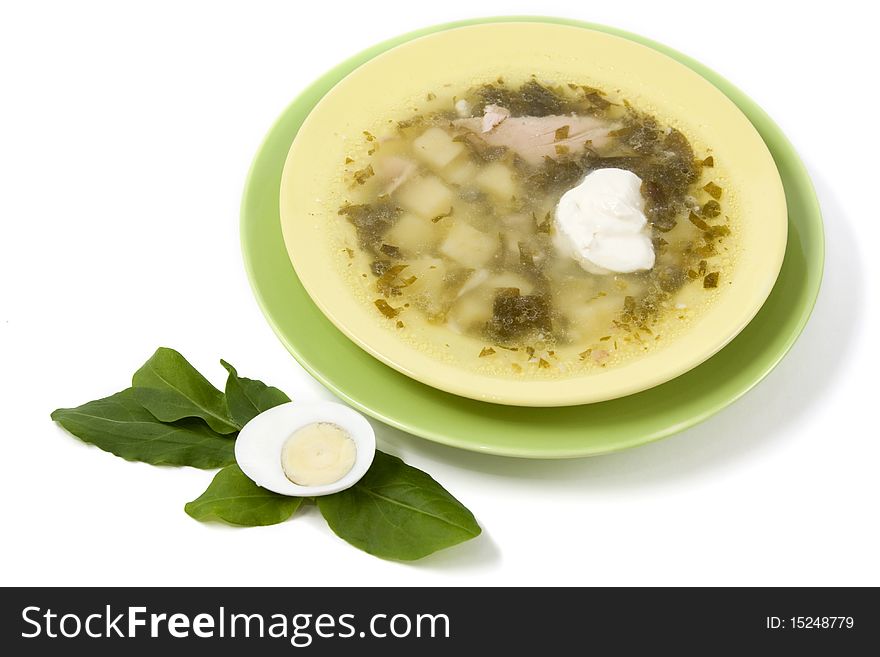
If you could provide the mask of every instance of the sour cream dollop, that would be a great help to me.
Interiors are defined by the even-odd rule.
[[[564,193],[556,207],[554,244],[561,252],[570,255],[587,271],[599,274],[632,272],[651,269],[655,261],[655,254],[644,210],[644,200],[640,191],[642,180],[631,171],[615,168],[597,169],[588,174],[580,184]]]

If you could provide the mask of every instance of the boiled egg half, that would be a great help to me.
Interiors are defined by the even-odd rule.
[[[349,488],[364,476],[372,463],[376,447],[374,429],[361,414],[342,404],[331,402],[320,402],[315,404],[285,403],[260,413],[244,426],[236,439],[235,458],[243,473],[261,487],[283,495],[305,497],[326,495]]]

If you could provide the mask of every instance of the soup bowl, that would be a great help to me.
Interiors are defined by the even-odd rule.
[[[282,234],[292,265],[314,303],[346,336],[377,359],[416,380],[451,393],[483,401],[520,406],[563,406],[596,402],[628,395],[660,384],[690,370],[719,351],[749,323],[769,295],[782,264],[787,234],[787,215],[782,183],[770,152],[750,122],[725,95],[693,71],[657,51],[610,34],[564,25],[522,22],[471,25],[424,36],[391,49],[360,66],[329,91],[307,117],[292,144],[282,174],[280,201]],[[477,349],[479,341],[424,322],[418,342],[406,338],[352,287],[352,264],[342,253],[340,235],[351,229],[337,211],[344,196],[346,159],[383,123],[404,118],[407,107],[433,90],[504,77],[522,78],[527,74],[572,80],[617,92],[633,104],[683,132],[693,144],[707,150],[724,166],[719,178],[725,190],[725,211],[736,216],[737,250],[714,300],[680,334],[640,356],[613,366],[554,378],[504,377],[461,366]]]

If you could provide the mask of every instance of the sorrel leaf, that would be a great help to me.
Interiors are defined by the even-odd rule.
[[[58,409],[50,416],[69,432],[84,441],[127,460],[159,465],[190,466],[205,469],[221,467],[234,462],[234,441],[215,432],[199,420],[185,420],[174,423],[161,423],[136,400],[133,389],[129,388],[106,398],[92,401],[75,408]]]
[[[334,494],[317,498],[317,505],[333,531],[339,536],[354,546],[378,557],[401,560],[413,560],[479,536],[481,530],[472,513],[426,473],[406,464],[399,458],[377,451],[372,466],[365,476],[351,488]]]
[[[220,521],[239,526],[262,526],[280,523],[291,517],[302,504],[303,498],[284,496],[262,488],[250,480],[236,464],[224,468],[217,473],[209,486],[201,496],[185,505],[185,512],[195,519],[201,521]]]
[[[261,412],[291,401],[287,395],[277,388],[267,385],[260,381],[238,376],[235,368],[226,361],[221,360],[221,364],[229,372],[225,388],[227,412],[232,421],[240,428]]]
[[[190,417],[202,418],[214,431],[225,434],[234,433],[239,429],[228,416],[224,395],[203,376],[178,352],[172,349],[160,347],[154,354],[133,376],[132,383],[137,400],[158,419],[165,422],[171,422]]]

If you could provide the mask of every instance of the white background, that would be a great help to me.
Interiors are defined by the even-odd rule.
[[[97,584],[125,585],[544,584],[622,585],[653,584],[878,585],[880,458],[877,423],[879,229],[876,22],[856,2],[810,3],[531,2],[478,0],[410,3],[343,2],[152,2],[4,2],[0,11],[0,400],[2,407],[0,584]],[[663,442],[611,456],[568,462],[533,462],[472,455],[379,427],[381,445],[429,472],[475,512],[486,532],[479,539],[411,565],[385,562],[359,552],[333,536],[314,509],[279,526],[243,530],[200,524],[183,513],[183,504],[202,493],[212,473],[129,463],[81,443],[51,423],[48,413],[117,391],[157,345],[175,346],[216,383],[223,384],[220,356],[233,362],[242,374],[275,384],[299,400],[331,397],[290,358],[265,322],[251,294],[240,259],[238,205],[249,164],[272,121],[301,89],[330,66],[377,41],[432,23],[474,16],[519,13],[559,15],[610,24],[654,38],[703,61],[745,90],[779,122],[803,157],[814,179],[825,216],[828,253],[824,285],[812,320],[792,352],[758,388],[710,421]]]

